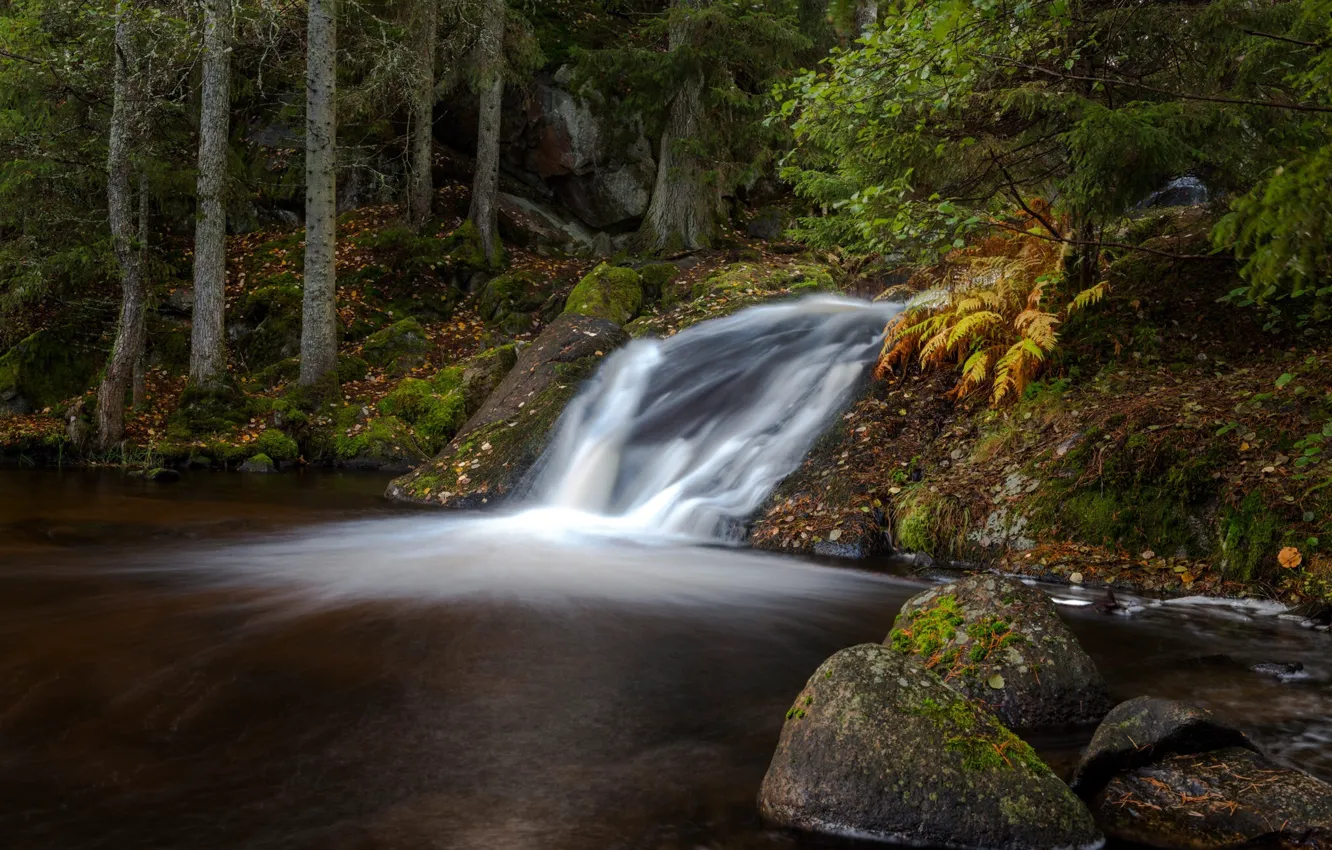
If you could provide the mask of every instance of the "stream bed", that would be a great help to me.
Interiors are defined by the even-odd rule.
[[[407,509],[384,502],[382,476],[193,474],[172,485],[138,481],[113,473],[0,469],[0,836],[12,850],[166,848],[385,850],[515,848],[847,848],[849,842],[766,830],[753,803],[788,706],[818,663],[842,646],[883,640],[901,603],[930,583],[889,562],[852,569],[731,548],[644,542],[557,510],[484,518]],[[1084,606],[1060,609],[1120,699],[1146,694],[1191,700],[1244,729],[1276,759],[1332,781],[1332,639],[1255,609],[1144,601],[1133,616],[1102,615]],[[1061,773],[1070,770],[1091,729],[1042,732],[1031,741]],[[1284,681],[1249,670],[1259,662],[1301,662],[1305,676]],[[1077,591],[1051,587],[1053,595],[1077,602]]]

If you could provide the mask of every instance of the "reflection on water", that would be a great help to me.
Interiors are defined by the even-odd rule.
[[[823,658],[845,645],[882,639],[902,601],[921,585],[888,575],[824,567],[743,551],[621,541],[604,533],[572,534],[567,514],[483,519],[400,513],[376,501],[382,480],[273,478],[253,488],[240,476],[217,476],[156,490],[107,476],[66,480],[0,471],[0,645],[0,834],[12,848],[374,848],[784,848],[846,845],[762,830],[752,802],[791,698]],[[1327,741],[1332,702],[1326,638],[1265,620],[1227,618],[1205,610],[1149,608],[1132,620],[1065,611],[1120,696],[1148,693],[1192,699],[1243,725],[1290,762],[1332,777]],[[1303,661],[1312,678],[1286,685],[1252,674],[1247,665],[1266,660]],[[1044,736],[1038,742],[1057,764],[1067,764],[1087,735],[1084,731]]]

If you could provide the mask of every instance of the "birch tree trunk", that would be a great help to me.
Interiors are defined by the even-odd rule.
[[[120,268],[122,297],[116,337],[97,396],[97,446],[105,452],[123,438],[126,395],[143,344],[145,293],[142,254],[136,243],[136,223],[133,211],[130,153],[137,133],[137,125],[142,106],[134,50],[131,19],[136,3],[132,0],[117,0],[116,8],[113,104],[109,132],[107,168],[108,176],[108,216],[114,251]]]
[[[641,247],[648,253],[664,254],[709,247],[716,233],[716,188],[710,185],[705,166],[686,145],[699,139],[703,126],[703,80],[696,75],[686,80],[671,104],[667,125],[663,133],[655,187],[639,236]],[[670,30],[670,50],[683,47],[689,35],[683,26],[675,25]],[[698,5],[705,0],[674,0],[675,6]]]
[[[417,77],[411,105],[410,178],[408,189],[408,225],[419,234],[431,217],[434,192],[432,171],[433,163],[433,114],[436,97],[435,61],[439,13],[437,0],[416,0],[413,24],[416,47]]]
[[[478,230],[488,264],[493,267],[500,262],[497,216],[497,204],[503,91],[503,45],[506,15],[505,0],[487,0],[479,48],[482,65],[476,169],[469,217]]]
[[[224,194],[226,185],[229,126],[232,25],[231,0],[204,0],[205,25],[197,188],[198,210],[195,239],[194,274],[194,302],[191,338],[190,385],[200,388],[214,388],[226,378],[225,335],[225,225]]]
[[[306,93],[306,235],[301,347],[300,386],[311,386],[336,373],[337,336],[335,247],[336,239],[336,123],[335,102],[336,0],[308,0],[308,15]]]

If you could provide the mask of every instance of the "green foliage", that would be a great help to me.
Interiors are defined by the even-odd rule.
[[[301,455],[297,443],[280,430],[271,427],[261,434],[255,445],[259,452],[267,456],[274,461],[281,463],[296,461]]]
[[[1310,20],[1326,27],[1328,0],[1298,0],[1260,5],[1214,0],[1180,14],[1175,5],[1141,4],[1131,6],[1088,0],[998,5],[982,0],[921,0],[887,4],[881,26],[856,49],[835,51],[824,67],[783,87],[779,116],[788,122],[798,143],[782,173],[817,210],[801,220],[799,234],[815,244],[867,252],[906,253],[932,261],[980,228],[1028,229],[1013,217],[1030,218],[1031,198],[1048,198],[1053,206],[1034,235],[1071,244],[1082,257],[1084,288],[1094,282],[1096,243],[1149,192],[1184,172],[1204,173],[1217,188],[1248,187],[1267,167],[1302,154],[1311,138],[1326,143],[1326,114],[1281,107],[1300,98],[1291,79],[1327,78],[1324,52],[1279,39],[1310,37]],[[1280,267],[1287,275],[1305,273],[1288,262],[1292,235],[1323,209],[1295,211],[1299,192],[1279,186],[1266,209],[1253,200],[1238,211],[1267,221],[1232,225],[1227,232],[1250,254],[1256,281],[1261,268]],[[1307,163],[1298,182],[1312,186],[1318,181]],[[1327,96],[1311,84],[1301,93],[1322,103]],[[1261,247],[1270,246],[1277,256],[1262,257]]]

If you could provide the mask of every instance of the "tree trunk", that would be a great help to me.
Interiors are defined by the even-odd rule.
[[[335,0],[308,0],[308,27],[306,133],[306,237],[301,347],[300,386],[311,386],[336,373],[337,334],[335,249],[336,237],[336,174],[335,53],[336,49]]]
[[[643,249],[649,253],[666,254],[709,247],[716,233],[716,190],[707,177],[707,170],[696,154],[686,146],[700,138],[704,110],[702,98],[703,79],[691,76],[684,84],[671,103],[668,123],[663,133],[655,188],[639,237]],[[681,49],[687,36],[683,27],[676,25],[670,29],[670,50]],[[675,0],[675,6],[697,5],[701,0]]]
[[[140,171],[138,205],[138,236],[140,252],[146,268],[150,229],[149,182],[146,172]],[[131,395],[133,408],[140,409],[146,402],[146,351],[147,343],[145,326],[134,366]],[[146,303],[142,303],[142,308],[146,310]]]
[[[414,5],[413,29],[416,42],[417,77],[412,99],[410,122],[410,180],[408,190],[408,222],[413,231],[420,233],[431,218],[434,192],[432,171],[433,163],[433,112],[436,99],[435,60],[438,24],[438,0],[418,0]]]
[[[856,35],[863,36],[878,23],[878,0],[858,0],[856,7],[855,20]]]
[[[230,70],[232,27],[230,0],[204,0],[205,27],[197,186],[198,210],[195,239],[194,276],[194,296],[190,364],[190,385],[201,388],[213,388],[225,379],[226,369],[224,310],[226,274],[224,193],[226,188],[230,98]]]
[[[134,0],[116,0],[114,91],[108,145],[108,216],[114,250],[120,267],[122,300],[115,342],[98,391],[97,412],[97,446],[106,451],[123,438],[126,395],[143,344],[145,295],[142,253],[136,242],[136,226],[132,201],[130,153],[135,140],[141,105],[130,19],[135,5]]]
[[[469,217],[477,228],[488,264],[493,267],[499,264],[498,215],[497,204],[503,91],[504,87],[502,55],[506,14],[505,0],[487,0],[479,48],[482,64],[476,168]]]

